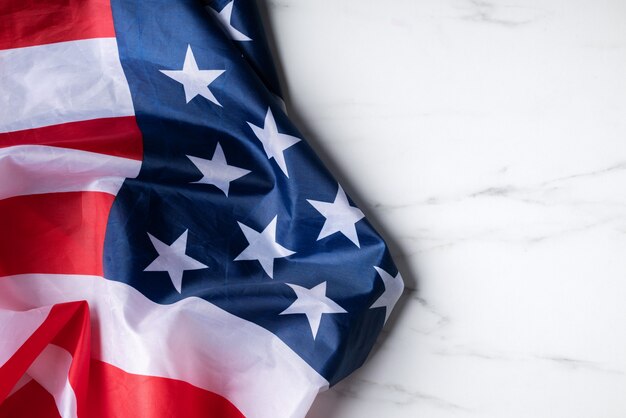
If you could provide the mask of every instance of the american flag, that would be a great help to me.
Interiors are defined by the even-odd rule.
[[[222,0],[202,4],[194,0],[3,0],[0,4],[0,316],[0,417],[263,417],[303,417],[318,393],[361,366],[402,291],[402,280],[381,238],[316,156],[286,114],[272,60],[254,1]]]

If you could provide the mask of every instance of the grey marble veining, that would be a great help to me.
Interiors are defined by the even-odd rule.
[[[617,0],[583,1],[394,0],[386,2],[370,0],[269,0],[267,10],[286,87],[290,114],[360,206],[388,239],[407,286],[366,366],[318,398],[308,418],[394,417],[624,418],[626,407],[626,3]]]

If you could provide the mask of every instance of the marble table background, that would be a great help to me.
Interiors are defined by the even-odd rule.
[[[389,242],[406,283],[407,288],[368,362],[350,377],[318,398],[308,418],[416,417],[437,418],[626,418],[626,2],[619,0],[386,0],[265,0],[263,8],[280,63],[290,114],[348,191]]]

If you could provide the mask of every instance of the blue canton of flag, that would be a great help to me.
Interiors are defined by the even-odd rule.
[[[193,1],[136,2],[127,0],[113,0],[113,16],[126,30],[117,36],[122,64],[127,75],[144,144],[143,164],[138,178],[125,181],[112,208],[105,243],[105,278],[127,282],[157,303],[173,303],[188,297],[200,297],[233,314],[271,330],[332,384],[347,375],[363,363],[402,289],[402,282],[394,265],[382,240],[311,150],[283,110],[264,37],[259,25],[246,26],[247,20],[258,16],[250,2],[215,2],[207,6],[211,16],[200,15]],[[222,25],[206,24],[211,17]]]

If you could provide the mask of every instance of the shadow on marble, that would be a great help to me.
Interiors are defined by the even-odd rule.
[[[365,214],[368,220],[385,240],[396,264],[403,277],[406,289],[418,291],[418,279],[416,273],[410,270],[409,264],[405,261],[408,255],[404,253],[400,244],[384,227],[372,209],[359,195],[353,183],[350,178],[335,161],[316,137],[315,130],[308,125],[306,121],[301,115],[298,109],[291,105],[289,87],[284,71],[278,56],[277,45],[271,25],[269,15],[270,11],[266,0],[257,0],[257,2],[270,48],[272,52],[285,102],[290,118],[301,132],[308,143],[330,171],[337,179],[352,199]]]
[[[405,290],[396,304],[394,310],[379,337],[377,342],[369,356],[370,358],[376,355],[385,342],[394,332],[396,328],[394,325],[402,314],[407,301],[419,293],[418,276],[407,261],[409,255],[404,252],[400,243],[386,229],[376,215],[371,207],[366,204],[366,199],[362,199],[350,178],[336,162],[317,138],[315,131],[300,114],[299,109],[294,107],[290,102],[289,85],[281,61],[277,58],[280,56],[272,27],[270,23],[270,12],[267,0],[256,0],[259,9],[270,49],[272,53],[284,100],[290,118],[301,132],[308,143],[325,165],[340,183],[350,197],[364,213],[368,220],[385,241],[403,279],[405,284]],[[346,401],[341,396],[325,397],[323,403],[315,403],[308,416],[310,418],[318,417],[337,418],[341,416],[341,404]],[[359,369],[337,385],[340,386],[350,385],[350,380],[358,379]],[[366,362],[362,367],[368,367]]]

